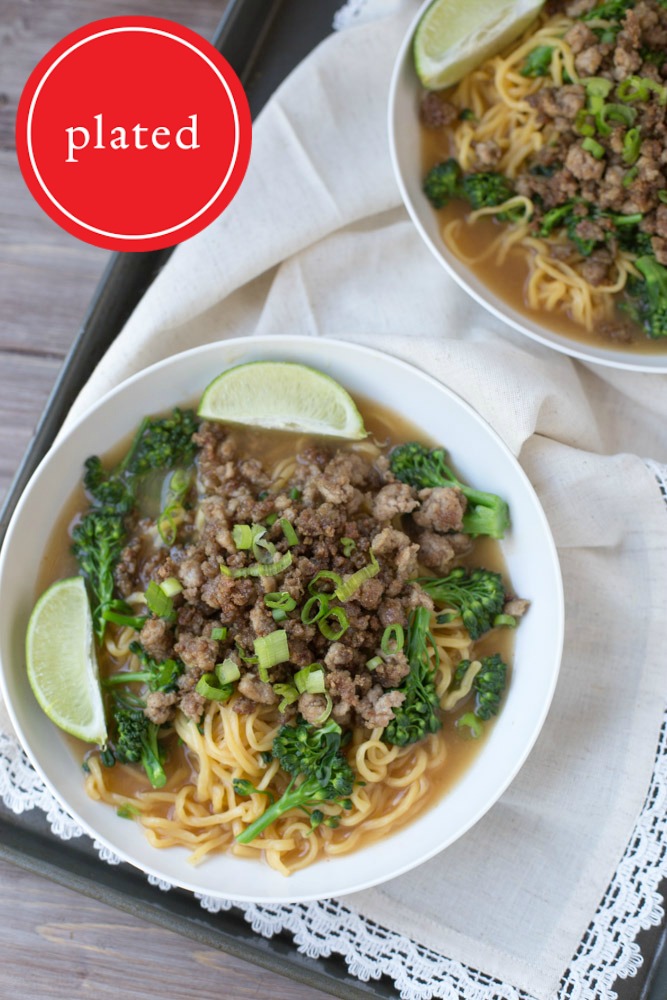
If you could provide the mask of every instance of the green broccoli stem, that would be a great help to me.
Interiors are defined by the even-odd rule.
[[[309,805],[325,801],[322,787],[315,778],[307,778],[295,787],[296,778],[292,778],[281,798],[267,808],[263,814],[236,837],[236,841],[241,844],[247,844],[251,842],[270,825],[282,815],[291,809],[298,808],[304,808]]]
[[[153,678],[153,674],[149,671],[138,671],[136,672],[123,672],[112,675],[103,679],[102,682],[103,687],[109,687],[117,685],[138,682],[148,683]]]
[[[146,734],[142,739],[143,752],[141,762],[153,788],[161,788],[166,784],[167,778],[161,762],[157,736],[159,727],[155,724],[151,723],[148,728]]]

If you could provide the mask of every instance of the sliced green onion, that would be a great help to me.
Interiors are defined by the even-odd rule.
[[[185,512],[182,502],[189,489],[192,479],[192,471],[177,468],[171,476],[167,490],[163,508],[156,522],[157,531],[164,544],[171,545],[175,542],[177,533],[178,525],[183,519]]]
[[[663,203],[667,203],[667,190],[662,189],[664,190],[658,191],[658,196],[659,200]]]
[[[618,99],[624,102],[642,101],[648,101],[651,91],[658,95],[659,104],[664,106],[667,102],[667,88],[647,77],[630,76],[624,80],[617,86],[616,92]]]
[[[514,616],[507,614],[499,614],[494,617],[493,622],[493,627],[506,627],[515,628],[517,625],[517,621]]]
[[[251,576],[256,577],[273,576],[285,571],[292,563],[292,553],[290,550],[274,563],[256,563],[247,567],[231,568],[220,564],[220,571],[225,575],[235,578],[239,578]]]
[[[591,137],[586,137],[582,142],[582,149],[588,152],[597,159],[601,159],[605,154],[605,149],[601,144]]]
[[[179,580],[175,577],[171,577],[166,579],[160,584],[160,588],[165,595],[170,599],[183,591],[183,587]]]
[[[301,496],[301,491],[297,488],[292,488],[289,492],[288,497],[293,500],[299,500]]]
[[[323,724],[329,717],[331,713],[333,706],[331,696],[327,693],[325,694],[326,704],[324,711],[313,722],[314,725],[318,726]]]
[[[309,673],[306,679],[305,692],[312,694],[325,693],[325,677],[323,669],[314,670]]]
[[[349,621],[345,612],[341,607],[334,607],[329,609],[325,617],[318,620],[318,627],[321,633],[326,638],[332,641],[338,641],[349,627]],[[338,628],[328,623],[334,617],[338,622]]]
[[[633,167],[632,169],[628,170],[624,176],[622,183],[624,188],[628,188],[632,183],[638,175],[638,167]],[[661,193],[658,193],[659,198]]]
[[[585,136],[593,136],[595,133],[595,127],[592,122],[589,121],[590,112],[586,109],[581,109],[576,115],[574,123],[574,130],[579,134]]]
[[[282,591],[280,592],[272,592],[264,595],[264,602],[266,607],[270,609],[279,609],[288,612],[293,610],[296,606],[296,602],[292,597],[288,591]]]
[[[355,540],[349,537],[342,537],[340,540],[341,548],[343,549],[343,553],[346,558],[349,558],[356,548],[356,544]]]
[[[385,655],[398,653],[404,648],[405,642],[405,635],[403,627],[399,624],[393,624],[385,628],[381,641],[381,650]]]
[[[378,667],[384,662],[382,658],[378,655],[373,657],[366,661],[366,666],[368,670],[373,671]]]
[[[121,818],[128,819],[132,819],[139,815],[141,811],[139,808],[129,803],[127,803],[116,808],[116,814]]]
[[[253,664],[258,662],[257,656],[250,655],[246,654],[238,639],[234,641],[238,652],[238,653],[243,662]]]
[[[604,104],[595,115],[596,127],[598,133],[603,136],[611,135],[612,127],[609,122],[622,124],[628,126],[633,125],[637,115],[636,109],[620,104],[611,103],[609,104]]]
[[[227,627],[214,627],[211,631],[211,639],[218,641],[224,641],[227,637],[228,630]]]
[[[215,674],[218,680],[221,685],[232,683],[240,678],[240,670],[238,665],[230,656],[223,661],[215,666]]]
[[[278,709],[280,712],[284,712],[286,707],[297,701],[299,697],[299,693],[293,684],[285,683],[278,683],[273,685],[273,689],[282,699],[278,705]]]
[[[269,527],[275,523],[278,518],[278,512],[274,512],[270,514],[264,519],[264,523]]]
[[[247,550],[251,548],[254,537],[253,527],[246,524],[235,524],[232,529],[232,538],[237,549],[240,550]]]
[[[289,650],[287,634],[283,629],[279,629],[267,635],[256,638],[254,642],[254,648],[258,661],[259,676],[263,680],[268,680],[268,670],[279,664],[289,660]]]
[[[175,617],[172,600],[155,581],[150,581],[146,590],[144,597],[146,603],[150,611],[158,617],[170,621],[175,621]]]
[[[305,625],[313,624],[326,616],[329,611],[329,597],[325,594],[311,596],[302,609],[301,614],[301,620]]]
[[[280,519],[280,524],[285,538],[289,547],[292,547],[299,544],[299,539],[293,526],[289,520],[284,517]]]
[[[603,77],[590,77],[585,82],[585,88],[587,96],[590,99],[599,97],[604,98],[608,96],[614,85],[611,81]]]
[[[313,674],[323,673],[322,667],[319,662],[314,662],[298,671],[294,676],[294,682],[299,693],[305,693],[308,689],[308,678]]]
[[[274,621],[279,622],[285,621],[288,617],[287,612],[282,609],[278,608],[274,608],[271,613]]]
[[[379,564],[373,551],[370,552],[371,562],[361,569],[346,578],[344,582],[336,588],[335,595],[341,602],[345,602],[361,587],[364,582],[378,574],[380,570]]]
[[[217,701],[225,701],[229,699],[233,693],[234,689],[233,684],[218,685],[217,678],[214,673],[206,673],[198,680],[195,691],[200,695],[208,700]]]
[[[340,575],[332,571],[322,570],[313,577],[308,586],[309,593],[316,596],[323,595],[328,597],[334,592],[336,588],[342,584],[342,579]],[[317,586],[318,581],[332,581],[332,586],[331,591],[320,590]]]
[[[631,166],[636,162],[640,154],[641,142],[640,131],[637,127],[629,129],[624,138],[623,151],[622,155],[625,163]]]
[[[458,719],[456,723],[457,728],[469,728],[471,736],[476,739],[482,735],[483,731],[483,725],[481,721],[474,712],[468,712]]]

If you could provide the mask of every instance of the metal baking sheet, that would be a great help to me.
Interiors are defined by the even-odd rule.
[[[17,816],[0,803],[0,857],[117,908],[339,998],[362,1000],[369,997],[396,998],[398,994],[388,977],[366,985],[350,975],[342,957],[311,959],[298,953],[288,933],[266,939],[254,933],[238,908],[215,915],[206,912],[192,895],[179,889],[164,893],[151,886],[140,872],[128,865],[112,866],[102,863],[87,836],[65,842],[52,835],[44,815],[37,809]],[[100,282],[0,513],[0,545],[12,512],[30,476],[50,446],[78,392],[168,258],[172,250],[113,255]],[[213,42],[235,69],[245,86],[254,118],[286,75],[331,31],[332,17],[342,0],[231,0]],[[638,943],[646,960],[637,978],[616,983],[619,1000],[664,1000],[667,995],[667,932],[664,927],[641,933]]]

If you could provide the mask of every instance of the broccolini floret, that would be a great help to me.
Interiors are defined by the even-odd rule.
[[[126,538],[125,519],[135,506],[138,487],[142,477],[153,470],[165,470],[188,464],[193,460],[195,448],[191,438],[199,423],[194,412],[175,409],[170,416],[163,418],[145,418],[138,430],[129,451],[119,465],[106,473],[98,456],[90,457],[85,464],[84,484],[92,505],[72,531],[73,546],[72,550],[89,585],[94,628],[98,639],[102,642],[106,625],[103,612],[113,610],[114,569],[120,558]]]
[[[638,282],[633,287],[637,297],[637,307],[641,318],[649,335],[653,338],[667,337],[667,269],[652,256],[647,255],[639,258],[635,261],[635,265],[644,278],[643,288]]]
[[[439,713],[440,706],[435,683],[435,675],[439,665],[439,655],[430,631],[431,612],[426,608],[418,607],[411,615],[408,630],[406,654],[411,669],[397,690],[405,694],[404,702],[394,709],[394,718],[383,731],[383,739],[392,744],[402,746],[417,742],[440,729],[442,724]]]
[[[177,680],[184,670],[184,664],[179,660],[169,659],[159,662],[149,656],[140,643],[135,641],[130,643],[129,649],[139,660],[144,669],[138,671],[122,672],[107,677],[103,682],[105,687],[137,682],[145,683],[151,691],[171,692],[177,690]]]
[[[433,206],[438,209],[443,207],[454,198],[461,197],[463,192],[461,184],[462,174],[460,166],[455,159],[451,158],[434,166],[426,176],[423,185],[424,192]]]
[[[324,803],[333,803],[345,809],[351,808],[350,796],[355,778],[354,773],[341,751],[342,729],[331,719],[320,727],[314,727],[302,721],[296,726],[282,726],[273,742],[272,752],[283,770],[291,776],[291,781],[279,800],[270,804],[263,814],[235,838],[241,844],[250,843],[268,826],[290,809],[302,809],[309,813],[313,828],[323,822],[336,826],[336,817],[325,818],[317,806]],[[246,779],[234,779],[234,789],[238,795],[246,795],[259,791]]]
[[[113,754],[120,763],[141,763],[153,787],[160,788],[166,784],[166,774],[163,768],[164,755],[158,740],[159,726],[147,719],[142,710],[130,708],[119,702],[114,712],[114,720],[116,731],[116,739],[113,745]]]
[[[498,206],[514,196],[514,191],[511,181],[503,175],[495,172],[478,172],[465,175],[463,182],[463,190],[473,209]]]
[[[463,531],[471,536],[486,535],[496,538],[503,538],[510,522],[508,504],[497,495],[477,490],[462,483],[446,464],[447,454],[443,448],[429,449],[417,442],[411,442],[395,447],[390,456],[390,468],[396,478],[418,489],[429,487],[457,487],[467,499],[468,506],[463,517]]]
[[[453,570],[448,576],[438,579],[423,579],[419,581],[423,589],[439,604],[454,608],[458,611],[471,638],[475,640],[494,626],[494,618],[501,613],[506,599],[503,583],[500,574],[479,567],[470,572],[461,567]]]
[[[472,735],[476,737],[480,736],[483,730],[483,723],[498,713],[502,697],[506,684],[507,666],[498,653],[480,660],[481,668],[474,679],[472,689],[475,693],[475,707],[473,711],[464,714],[457,722],[457,726],[470,728]],[[471,660],[462,660],[459,664],[455,673],[452,684],[454,688],[459,687],[471,664]]]

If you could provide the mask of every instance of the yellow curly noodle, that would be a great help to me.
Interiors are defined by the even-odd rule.
[[[190,852],[189,861],[196,865],[210,854],[225,851],[239,857],[256,858],[262,853],[269,865],[286,876],[318,859],[345,854],[380,839],[420,814],[442,790],[451,737],[445,729],[414,746],[394,747],[381,741],[382,729],[355,728],[345,753],[359,780],[351,793],[352,809],[343,811],[325,803],[320,808],[325,815],[339,815],[340,825],[335,830],[322,825],[313,832],[306,814],[295,810],[284,815],[249,845],[239,845],[234,838],[265,811],[268,799],[265,795],[237,796],[233,788],[234,778],[248,778],[256,787],[279,797],[289,781],[273,760],[267,767],[261,754],[269,750],[281,725],[274,707],[262,706],[248,716],[233,712],[234,697],[227,703],[209,702],[201,724],[177,713],[166,787],[152,790],[137,767],[116,764],[111,770],[102,766],[98,756],[90,756],[85,788],[91,797],[135,814],[152,846],[159,848],[182,846]],[[437,690],[443,699],[457,661],[471,650],[471,641],[460,621],[438,626],[433,615],[433,632],[440,660]],[[107,640],[107,649],[117,644]]]
[[[476,120],[461,120],[452,130],[452,153],[465,171],[475,170],[475,142],[494,140],[503,152],[496,170],[514,180],[522,169],[527,159],[550,142],[551,128],[538,126],[538,112],[526,100],[544,86],[561,86],[565,77],[578,82],[572,50],[562,37],[575,22],[559,14],[548,20],[543,17],[538,28],[529,32],[509,51],[488,60],[464,78],[448,97],[456,107],[472,109]],[[511,254],[527,254],[529,275],[525,291],[526,302],[531,310],[561,313],[590,332],[600,321],[610,319],[614,312],[614,294],[623,290],[629,275],[637,275],[632,256],[619,251],[615,260],[616,277],[609,284],[592,287],[574,266],[581,260],[574,249],[563,259],[550,254],[554,244],[567,245],[563,236],[544,239],[530,233],[528,224],[535,208],[530,198],[517,195],[501,206],[481,209],[447,221],[442,228],[443,239],[460,260],[472,267],[488,260],[501,267]],[[480,254],[470,255],[464,248],[464,232],[480,219],[516,207],[524,209],[524,221],[503,225]],[[549,76],[535,79],[522,76],[520,71],[528,54],[538,46],[551,46],[553,50]]]
[[[140,822],[151,845],[157,848],[186,847],[191,864],[198,864],[211,854],[222,852],[245,858],[263,857],[270,866],[286,876],[320,859],[342,855],[383,838],[427,809],[461,773],[476,750],[454,730],[454,717],[446,718],[442,730],[413,746],[397,747],[382,742],[382,729],[355,728],[345,753],[358,778],[351,795],[352,807],[349,811],[326,803],[318,806],[326,816],[339,816],[340,824],[334,829],[322,825],[312,832],[308,815],[296,809],[282,816],[249,845],[239,845],[234,838],[266,810],[267,795],[237,796],[232,785],[235,778],[249,779],[257,788],[280,798],[289,780],[274,760],[267,765],[261,755],[270,750],[281,724],[275,706],[258,706],[252,714],[240,715],[233,710],[236,694],[226,703],[210,701],[199,724],[178,711],[172,728],[162,730],[169,755],[166,765],[167,783],[162,789],[152,789],[141,768],[135,765],[102,766],[98,755],[89,755],[86,789],[91,798],[108,803]],[[437,653],[437,693],[444,704],[457,662],[470,656],[473,644],[459,617],[445,624],[438,624],[434,612],[431,625]],[[131,628],[107,627],[102,661],[104,673],[139,669],[139,661],[128,649],[136,634]],[[293,481],[298,464],[293,455],[309,442],[304,439],[291,446],[289,456],[277,456],[272,468],[271,489],[280,491]],[[370,462],[377,460],[386,444],[372,436],[349,447]],[[145,608],[144,595],[139,590],[126,600],[138,613]],[[195,516],[195,528],[203,528],[202,505]],[[459,692],[452,705],[464,695]]]

